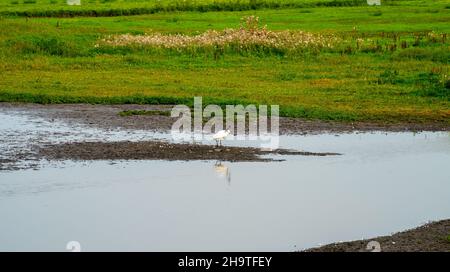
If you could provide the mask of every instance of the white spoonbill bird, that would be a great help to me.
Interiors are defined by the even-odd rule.
[[[213,135],[213,138],[216,142],[216,146],[219,146],[219,142],[221,146],[223,140],[230,134],[230,130],[221,130],[219,131]]]

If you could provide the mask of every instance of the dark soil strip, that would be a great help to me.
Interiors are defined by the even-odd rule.
[[[430,251],[441,252],[450,252],[450,219],[439,221],[424,225],[417,228],[397,233],[391,236],[384,236],[366,240],[361,240],[341,243],[331,244],[316,248],[305,250],[309,252],[367,252],[367,246],[370,241],[376,241],[380,243],[382,252],[426,252]]]
[[[259,156],[272,154],[281,155],[326,156],[331,155],[341,155],[337,153],[318,153],[299,151],[294,151],[282,149],[268,151],[256,148],[242,147],[217,147],[209,145],[179,144],[175,144],[164,142],[153,141],[137,142],[127,142],[86,142],[49,145],[43,147],[38,150],[38,156],[50,160],[139,160],[182,160],[186,161],[195,160],[216,160],[236,162],[251,161],[276,161],[276,159],[259,157]]]
[[[177,118],[172,118],[163,112],[169,113],[173,106],[167,105],[100,105],[78,104],[53,104],[47,105],[20,103],[0,103],[0,110],[9,110],[20,111],[25,114],[44,118],[48,120],[60,120],[68,123],[81,124],[108,129],[133,129],[152,130],[166,132],[170,130],[174,122]],[[284,135],[295,134],[346,133],[358,131],[360,132],[375,131],[388,131],[397,132],[412,131],[416,132],[423,131],[450,131],[450,127],[449,123],[426,123],[422,124],[410,123],[401,123],[393,124],[389,123],[353,122],[322,121],[318,120],[308,120],[300,118],[292,118],[280,117],[280,134]],[[150,113],[162,113],[160,114],[135,114],[141,112]]]

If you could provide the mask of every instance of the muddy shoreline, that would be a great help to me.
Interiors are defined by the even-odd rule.
[[[341,155],[337,153],[320,153],[282,149],[272,150],[265,150],[257,148],[220,146],[187,144],[185,143],[176,144],[159,141],[141,141],[139,142],[88,142],[70,143],[44,146],[38,150],[37,154],[39,158],[43,158],[49,160],[69,160],[80,161],[103,160],[166,160],[170,161],[177,160],[185,161],[200,160],[211,160],[235,162],[258,162],[281,161],[284,159],[260,157],[266,155],[290,155],[313,156],[330,156]]]
[[[31,169],[39,169],[40,161],[44,160],[51,161],[71,160],[76,161],[109,160],[180,160],[184,161],[203,160],[211,160],[237,162],[260,162],[279,161],[283,159],[273,157],[268,158],[263,155],[288,155],[317,156],[340,155],[333,153],[319,153],[303,151],[281,150],[265,151],[257,148],[243,147],[215,147],[213,142],[207,146],[194,143],[174,143],[167,140],[157,140],[150,137],[156,132],[168,133],[175,119],[168,116],[171,106],[115,105],[50,105],[11,103],[0,103],[0,113],[6,114],[5,118],[18,116],[20,120],[29,120],[22,124],[30,128],[21,133],[10,129],[0,131],[1,148],[0,161],[0,171],[9,171]],[[139,110],[156,112],[159,114],[150,114],[125,116],[120,113],[130,110],[134,111]],[[112,138],[104,139],[106,135],[122,132],[127,135],[120,140]],[[137,139],[130,141],[133,136],[140,135]],[[146,136],[142,137],[141,132],[145,132]],[[33,137],[26,137],[29,132]],[[61,126],[66,127],[61,130]]]
[[[396,233],[392,235],[376,237],[371,239],[352,241],[339,243],[335,243],[315,248],[305,250],[305,252],[369,252],[373,250],[372,248],[368,247],[369,242],[374,241],[378,242],[382,252],[450,252],[450,219],[448,219],[425,224],[413,229],[408,230]]]
[[[105,129],[132,129],[162,131],[169,131],[173,123],[176,119],[166,115],[142,115],[120,116],[120,113],[124,111],[153,111],[170,112],[172,105],[135,105],[131,104],[123,105],[102,105],[80,104],[51,104],[47,105],[23,103],[12,103],[0,102],[0,110],[12,110],[40,117],[49,120],[60,120],[69,123],[83,124],[97,127]],[[334,133],[368,132],[373,131],[400,132],[441,131],[450,131],[450,124],[436,123],[414,124],[416,123],[399,123],[395,124],[387,123],[357,122],[341,122],[331,121],[309,120],[298,118],[290,118],[280,117],[280,135],[298,134],[302,135],[309,134]]]
[[[107,161],[148,160],[185,161],[196,161],[201,160],[208,161],[247,162],[270,162],[285,161],[276,155],[287,156],[285,155],[308,156],[337,156],[342,154],[327,152],[313,152],[290,150],[285,149],[267,150],[249,147],[241,147],[206,145],[182,143],[172,143],[161,141],[143,141],[133,142],[129,141],[109,142],[99,142],[78,142],[54,144],[36,145],[33,147],[31,152],[18,152],[12,155],[7,159],[0,159],[0,171],[24,170],[32,168],[39,169],[39,161],[46,160],[51,162],[60,161],[90,161],[103,160]],[[18,164],[26,162],[19,167]]]
[[[212,160],[235,161],[268,161],[275,160],[260,157],[264,155],[287,155],[288,151],[278,151],[273,154],[250,148],[233,148],[217,149],[212,146],[189,145],[147,141],[134,143],[118,142],[103,142],[96,140],[91,143],[65,142],[56,145],[47,140],[48,136],[65,137],[70,136],[71,132],[66,132],[52,135],[43,133],[35,141],[18,143],[14,135],[4,131],[3,142],[7,148],[0,157],[0,170],[15,170],[37,168],[38,162],[43,159],[52,160],[131,160],[135,159],[156,160]],[[104,131],[121,131],[134,134],[135,130],[167,133],[176,119],[169,116],[172,105],[101,105],[79,104],[52,104],[48,105],[24,103],[6,103],[0,102],[0,112],[37,118],[49,122],[50,126],[55,122],[63,123],[74,128],[74,132],[83,132],[85,128],[100,129]],[[393,132],[418,131],[450,131],[450,127],[439,124],[380,124],[358,122],[354,123],[331,122],[289,118],[280,118],[280,135],[301,135],[329,133],[333,134],[344,133],[380,131]],[[311,155],[320,156],[325,154],[303,151],[295,153],[289,151],[289,155]],[[121,114],[128,111],[143,111],[158,114],[133,114],[127,115]],[[40,120],[36,125],[40,126]]]

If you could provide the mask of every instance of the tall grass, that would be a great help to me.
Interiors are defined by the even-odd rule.
[[[80,47],[76,42],[66,38],[64,39],[58,36],[52,35],[48,35],[44,36],[34,36],[22,37],[15,40],[9,41],[10,48],[23,54],[39,54],[51,56],[66,57],[72,57],[85,56],[89,55],[89,50]]]
[[[199,12],[224,11],[241,11],[263,9],[300,8],[323,7],[346,7],[366,5],[366,0],[316,0],[311,1],[289,0],[241,0],[219,1],[194,1],[177,0],[166,2],[156,1],[152,4],[136,4],[130,5],[125,3],[122,8],[120,3],[113,5],[113,7],[105,6],[101,6],[95,7],[91,6],[83,7],[67,7],[21,10],[9,10],[1,11],[0,15],[28,17],[76,17],[80,16],[87,17],[98,17],[125,16],[149,14],[164,12],[194,11]],[[25,0],[34,2],[37,0]]]
[[[300,56],[306,53],[316,54],[325,52],[338,53],[345,55],[361,53],[392,55],[392,60],[399,60],[412,59],[438,61],[445,63],[450,62],[450,54],[446,33],[427,32],[409,33],[387,33],[383,32],[375,34],[360,33],[355,30],[349,33],[314,33],[297,30],[269,31],[266,26],[259,26],[259,17],[253,16],[241,17],[241,27],[237,29],[228,28],[222,31],[208,30],[198,35],[172,34],[164,34],[156,32],[141,35],[125,34],[110,35],[99,40],[95,45],[98,53],[115,53],[124,54],[142,50],[148,53],[154,53],[173,52],[181,54],[210,54],[215,57],[230,53],[237,53],[243,55],[255,55],[264,56],[269,55]]]
[[[280,31],[276,32],[267,30],[266,26],[261,27],[259,24],[259,17],[253,16],[241,18],[241,27],[238,29],[228,29],[221,31],[209,30],[201,34],[192,36],[179,34],[175,35],[165,35],[158,33],[143,35],[134,35],[126,34],[109,36],[98,43],[96,47],[104,46],[119,47],[144,47],[175,50],[181,52],[205,52],[212,51],[220,53],[228,52],[249,53],[268,53],[285,54],[290,52],[303,51],[319,51],[324,48],[331,48],[340,41],[335,35],[323,35],[300,31]]]

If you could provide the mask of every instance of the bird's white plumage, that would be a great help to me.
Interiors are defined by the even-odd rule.
[[[218,132],[214,134],[212,138],[217,142],[217,145],[222,141],[230,134],[230,130],[222,130],[218,131]]]
[[[230,133],[230,131],[228,130],[221,130],[219,131],[213,135],[213,139],[216,140],[224,140]]]

